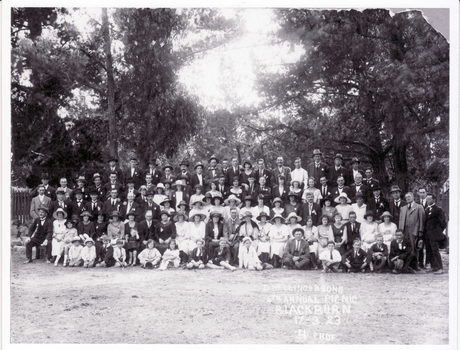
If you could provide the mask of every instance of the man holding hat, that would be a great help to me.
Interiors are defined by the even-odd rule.
[[[152,183],[155,185],[157,185],[160,181],[163,175],[162,172],[158,169],[157,168],[157,161],[155,158],[151,158],[148,162],[148,166],[149,168],[145,170],[144,174],[151,174],[152,178]]]
[[[53,231],[53,227],[52,220],[46,217],[48,212],[48,208],[43,206],[37,208],[38,216],[29,228],[27,244],[26,245],[26,254],[27,260],[23,263],[32,263],[32,248],[42,246],[47,246],[46,253],[48,259],[51,253],[51,242]],[[49,258],[46,262],[50,263]]]
[[[407,203],[406,201],[401,199],[401,194],[402,190],[400,189],[398,185],[392,185],[390,191],[391,196],[392,198],[389,202],[389,210],[390,214],[394,217],[390,220],[398,226],[399,224],[400,212],[402,207],[408,204]]]
[[[30,207],[30,216],[34,219],[38,218],[39,216],[38,208],[44,207],[48,209],[51,203],[51,198],[46,196],[45,193],[45,186],[43,185],[39,185],[38,188],[38,195],[32,199]]]
[[[283,268],[292,269],[306,269],[310,268],[310,254],[309,243],[303,239],[304,235],[304,230],[301,228],[295,228],[293,231],[294,239],[288,241],[286,245],[283,257]]]
[[[205,177],[203,173],[204,167],[203,163],[199,162],[197,162],[194,168],[194,170],[197,172],[191,176],[190,183],[191,188],[194,189],[197,184],[201,185],[203,188],[205,185]]]
[[[313,152],[313,159],[314,161],[307,166],[307,171],[310,177],[314,177],[315,179],[315,186],[316,188],[320,188],[320,178],[325,175],[328,180],[329,178],[329,168],[327,164],[321,160],[322,158],[322,152],[318,149],[314,149]]]
[[[104,180],[106,183],[110,181],[110,174],[114,172],[117,176],[118,181],[123,182],[123,172],[119,166],[118,165],[118,159],[115,157],[110,157],[108,161],[109,165],[109,166],[104,173]]]
[[[45,196],[49,197],[50,198],[54,198],[55,189],[51,186],[49,186],[49,182],[50,178],[48,173],[42,173],[41,176],[42,185],[45,187]],[[36,187],[30,194],[30,195],[32,198],[38,195],[38,187]]]
[[[132,156],[130,160],[130,167],[124,171],[123,177],[125,181],[124,185],[126,188],[127,184],[127,179],[132,179],[134,182],[134,186],[136,189],[140,186],[143,179],[143,175],[142,171],[138,166],[138,161],[136,157]]]
[[[334,158],[334,166],[330,168],[329,173],[329,182],[333,188],[338,186],[337,182],[337,178],[339,177],[343,177],[346,184],[348,185],[352,184],[346,182],[346,178],[349,170],[342,166],[343,161],[343,157],[341,153],[337,153]]]

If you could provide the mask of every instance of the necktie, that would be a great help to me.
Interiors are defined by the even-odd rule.
[[[411,210],[411,204],[408,205],[408,210]]]
[[[199,248],[197,256],[200,257],[202,254],[202,250],[200,249]]]
[[[356,251],[355,249],[355,259],[357,257],[358,253],[357,249]]]
[[[147,223],[149,229],[151,226],[151,222],[149,221]]]
[[[312,205],[310,202],[309,207],[309,212],[311,216],[312,209]]]
[[[351,227],[352,232],[354,232],[354,222],[353,224],[352,222]]]
[[[331,250],[330,255],[330,259],[333,260],[333,254]]]
[[[95,210],[96,206],[96,202],[93,202],[93,204],[92,209]]]
[[[323,198],[326,197],[326,186],[323,186]]]
[[[116,205],[115,204],[115,200],[112,200],[112,206]]]
[[[59,204],[61,208],[64,208],[64,204],[63,201],[60,201]]]

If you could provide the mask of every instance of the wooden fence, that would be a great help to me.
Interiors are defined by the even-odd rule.
[[[17,189],[11,188],[11,220],[17,220],[22,223],[24,223],[31,220],[30,211],[31,200],[30,195],[30,191],[27,189]]]

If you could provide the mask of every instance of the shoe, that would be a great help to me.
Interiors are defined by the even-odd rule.
[[[31,259],[27,259],[29,260],[24,261],[24,264],[32,263],[34,261]]]
[[[46,261],[47,264],[51,264],[51,262],[48,258]]]
[[[443,274],[443,270],[441,269],[434,271],[433,273],[437,275],[442,274]]]
[[[405,272],[412,274],[416,274],[416,272],[413,268],[409,267],[408,266]]]

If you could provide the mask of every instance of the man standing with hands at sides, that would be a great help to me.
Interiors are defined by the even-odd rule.
[[[143,179],[143,175],[141,170],[138,166],[138,162],[136,157],[132,156],[130,160],[130,168],[126,169],[124,173],[124,187],[127,187],[127,179],[131,179],[134,181],[134,185],[136,189],[139,188]]]
[[[284,162],[283,157],[279,156],[276,161],[277,165],[275,169],[273,170],[272,174],[272,178],[270,182],[272,186],[279,185],[279,176],[282,175],[285,177],[285,186],[289,186],[291,182],[291,169],[288,167],[284,166]]]
[[[317,203],[313,203],[313,194],[311,193],[307,193],[306,197],[307,201],[308,202],[304,203],[298,208],[297,213],[301,218],[302,216],[302,221],[300,223],[301,227],[306,225],[307,218],[311,216],[313,222],[313,226],[317,226],[319,223],[319,219],[322,213],[321,207]]]
[[[297,157],[294,161],[295,167],[292,171],[291,174],[291,182],[294,181],[298,181],[300,184],[302,189],[304,189],[308,187],[308,172],[304,169],[301,166],[301,158]]]
[[[232,165],[228,170],[227,173],[226,182],[227,186],[231,186],[235,177],[239,177],[241,170],[238,164],[238,159],[233,157],[231,161]],[[192,188],[194,188],[193,185]]]
[[[265,179],[265,184],[267,187],[271,187],[271,182],[272,172],[267,169],[265,169],[265,164],[264,159],[260,159],[257,161],[258,167],[258,169],[255,174],[256,178],[256,182],[260,184],[260,178],[264,177]]]
[[[398,185],[393,185],[392,187],[391,185],[390,193],[392,197],[389,202],[389,208],[390,213],[394,217],[390,220],[398,226],[399,224],[400,212],[402,207],[406,205],[407,205],[407,201],[401,200],[400,196],[401,194],[401,190]]]
[[[336,187],[338,186],[337,182],[337,178],[339,177],[343,177],[344,179],[344,184],[347,179],[346,178],[348,171],[345,167],[342,166],[343,161],[343,157],[341,153],[337,153],[334,158],[334,166],[329,169],[329,181],[332,187]],[[348,187],[352,183],[346,183]]]
[[[310,177],[314,177],[315,179],[315,186],[316,188],[320,188],[320,178],[325,175],[326,179],[328,179],[329,173],[329,168],[325,162],[321,161],[322,157],[322,153],[319,149],[315,149],[314,151],[313,149],[313,160],[315,161],[307,165],[307,171]]]
[[[426,258],[427,264],[431,262],[431,270],[427,271],[436,274],[443,274],[443,268],[441,256],[439,251],[440,245],[445,245],[446,236],[442,233],[447,226],[444,211],[435,204],[436,197],[431,193],[426,196],[427,207],[425,210],[426,219],[425,223],[426,251],[427,251]]]
[[[423,262],[423,241],[423,236],[425,229],[425,211],[422,206],[414,202],[414,196],[412,192],[407,192],[405,197],[407,205],[402,207],[400,212],[399,229],[403,230],[405,238],[409,240],[411,246],[416,258],[416,269],[419,270],[419,262]],[[422,253],[421,260],[419,254],[421,250]]]
[[[160,181],[163,175],[161,171],[156,168],[157,162],[158,161],[154,158],[151,158],[148,162],[149,169],[146,169],[145,174],[151,174],[152,178],[152,183],[155,185],[157,185]]]
[[[39,213],[38,209],[44,207],[48,209],[51,203],[51,198],[46,196],[45,193],[45,186],[43,185],[39,185],[38,188],[38,195],[32,199],[30,209],[30,216],[34,219],[38,218],[39,217]]]
[[[32,248],[41,246],[47,246],[47,263],[50,263],[49,256],[51,252],[51,245],[51,241],[53,232],[53,228],[52,219],[47,218],[48,208],[44,207],[40,207],[37,209],[38,213],[38,217],[34,221],[29,230],[28,236],[28,240],[26,244],[26,254],[27,260],[23,263],[32,263]]]
[[[421,205],[422,205],[425,210],[427,207],[427,199],[426,201],[427,196],[427,192],[425,188],[420,188],[418,191],[419,200],[418,198],[417,203]]]

